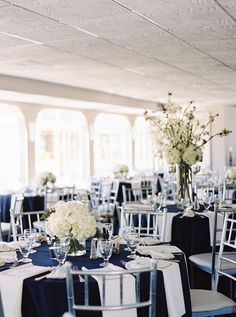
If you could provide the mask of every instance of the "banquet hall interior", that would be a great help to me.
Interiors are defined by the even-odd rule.
[[[113,316],[112,309],[117,310],[115,316],[140,317],[236,316],[236,245],[235,241],[236,213],[236,0],[39,0],[0,0],[0,254],[0,317],[30,317]],[[89,296],[82,309],[82,296]],[[107,273],[96,277],[96,273],[106,269]],[[111,272],[116,272],[118,280],[112,280]]]

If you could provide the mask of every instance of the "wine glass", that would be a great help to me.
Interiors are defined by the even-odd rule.
[[[128,234],[134,232],[132,233],[136,233],[136,231],[134,227],[127,226],[123,228],[122,234],[126,242],[127,243],[127,236]],[[127,244],[127,247],[123,249],[125,250],[123,251],[131,251]]]
[[[131,252],[131,254],[127,256],[128,258],[135,259],[136,257],[136,251],[140,241],[139,233],[138,235],[136,232],[131,232],[129,233],[128,233],[126,237],[127,239],[127,244]]]
[[[103,225],[101,226],[103,226],[102,230],[103,238],[107,240],[111,240],[113,233],[113,224],[111,223],[103,223]]]
[[[28,258],[32,245],[32,240],[27,237],[23,236],[19,236],[18,238],[18,242],[20,253],[22,254],[23,258],[24,259],[20,259],[19,262],[27,263],[32,262],[32,260]]]
[[[59,269],[65,262],[69,251],[69,244],[67,242],[59,241],[55,241],[53,246],[53,250],[57,261],[58,261],[58,267],[55,269]]]
[[[24,236],[31,240],[32,244],[31,250],[30,249],[30,254],[35,253],[37,253],[35,252],[37,251],[32,249],[34,246],[36,242],[37,230],[33,228],[29,229],[24,229]]]
[[[214,198],[213,193],[209,192],[207,192],[204,194],[203,201],[203,202],[205,209],[206,212],[209,211],[210,207],[211,207],[213,202],[214,202]]]
[[[111,240],[100,239],[98,242],[99,250],[104,260],[104,262],[99,265],[103,267],[104,267],[108,266],[109,262],[109,258],[111,257],[112,253],[112,244],[113,244]]]

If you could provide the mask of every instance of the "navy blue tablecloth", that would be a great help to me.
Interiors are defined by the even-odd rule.
[[[180,214],[173,217],[172,224],[172,231],[171,244],[172,244],[180,248],[185,254],[187,258],[191,255],[200,253],[211,252],[210,242],[209,219],[202,215],[197,214],[193,217],[184,217]]]
[[[56,279],[44,279],[40,281],[36,281],[33,277],[24,281],[23,289],[22,308],[22,317],[61,317],[63,313],[67,310],[67,300],[65,279],[60,280]],[[176,257],[179,261],[181,275],[183,284],[183,288],[186,311],[185,317],[191,317],[191,306],[188,276],[186,269],[185,259],[183,254],[176,254]],[[158,270],[157,279],[157,317],[168,317],[163,278],[162,272]],[[85,256],[77,257],[68,257],[68,260],[80,268],[84,266],[89,269],[98,268],[103,259],[91,260],[89,258],[89,247]],[[49,255],[47,247],[44,245],[38,249],[38,253],[32,255],[33,263],[37,265],[49,266],[56,265],[56,261],[49,259]],[[121,266],[120,260],[122,259],[128,262],[127,253],[122,249],[119,255],[112,255],[110,262],[116,265]],[[96,282],[92,286],[92,295],[94,302],[99,302],[99,294]],[[79,316],[92,317],[92,316],[97,317],[102,315],[96,312],[94,315],[90,312],[88,313],[84,312]],[[138,317],[145,317],[146,315],[143,311],[139,311]],[[145,294],[147,287],[143,287],[142,290]],[[80,281],[76,287],[80,287]]]

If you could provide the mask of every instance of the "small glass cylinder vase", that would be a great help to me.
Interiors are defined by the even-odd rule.
[[[180,203],[181,201],[184,202],[188,201],[191,203],[193,202],[192,191],[192,173],[191,166],[185,163],[181,163],[176,165],[176,173],[177,193],[177,199]]]
[[[74,239],[72,238],[70,242],[70,245],[69,256],[81,256],[86,254],[86,241],[84,240],[80,240]]]

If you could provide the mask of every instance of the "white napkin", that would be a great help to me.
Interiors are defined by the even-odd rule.
[[[190,206],[186,208],[184,213],[183,216],[184,217],[194,217],[196,214],[194,210],[193,211],[192,206]]]
[[[46,267],[35,266],[30,263],[17,267],[13,268],[0,273],[0,286],[2,298],[4,313],[4,317],[21,317],[21,311],[22,293],[23,283],[24,279],[29,278],[29,277],[43,273],[50,270]]]
[[[148,246],[155,245],[161,242],[159,241],[161,240],[155,239],[152,237],[143,237],[141,238],[140,239],[140,244],[146,246],[144,245]]]
[[[1,262],[5,262],[9,263],[13,262],[17,260],[17,255],[15,251],[12,251],[8,252],[0,252],[0,260]]]
[[[48,274],[46,277],[46,278],[53,279],[65,279],[66,277],[66,270],[64,265],[62,266]]]
[[[168,314],[169,317],[179,317],[185,314],[185,305],[182,286],[182,282],[178,263],[168,261],[158,260],[157,265],[157,269],[162,271],[163,275],[167,306]],[[142,268],[149,267],[151,259],[150,258],[138,257],[136,260],[126,263],[126,269],[137,269]]]
[[[118,276],[110,276],[106,281],[106,291],[105,296],[107,305],[120,305],[119,301],[120,295],[120,280]],[[125,275],[123,280],[124,304],[131,303],[136,303],[135,288],[135,278],[131,275]],[[103,317],[110,317],[112,314],[112,317],[137,317],[137,309],[127,309],[129,310],[115,311],[103,311]],[[110,263],[107,267],[99,269],[98,270],[116,271],[123,270],[121,267],[116,266]],[[97,276],[93,278],[95,278],[99,287],[100,297],[102,293],[102,277]],[[87,270],[84,266],[82,270]]]
[[[12,241],[13,242],[0,242],[0,252],[4,252],[13,251],[19,249],[18,244],[16,242]]]
[[[139,246],[138,251],[140,254],[145,255],[149,255],[154,258],[157,259],[157,258],[162,259],[173,259],[174,257],[175,256],[171,253],[181,252],[181,250],[175,246],[167,245],[155,245],[151,246]]]
[[[170,317],[179,317],[185,314],[185,305],[183,293],[182,283],[179,266],[178,263],[171,262],[171,265],[166,266],[162,268],[159,263],[162,261],[158,261],[158,270],[161,270],[163,274],[167,305],[168,315]]]
[[[208,212],[199,213],[200,215],[204,215],[204,216],[208,217],[209,221],[210,238],[211,246],[213,245],[214,226],[214,212],[210,211],[206,211]],[[218,213],[217,216],[217,228],[216,241],[218,242],[217,244],[218,246],[221,238],[221,237],[224,220],[224,214],[222,213]]]

